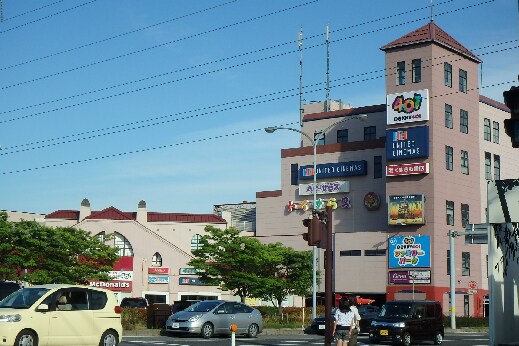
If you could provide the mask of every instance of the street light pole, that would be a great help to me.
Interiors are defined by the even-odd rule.
[[[355,116],[350,116],[345,118],[330,125],[322,131],[321,130],[315,138],[310,137],[308,134],[298,129],[286,127],[268,127],[264,129],[268,133],[272,133],[279,129],[294,131],[299,133],[307,138],[313,146],[313,185],[312,189],[313,193],[313,200],[312,209],[316,210],[317,192],[317,146],[319,142],[331,128],[343,122],[351,120],[363,120],[368,116],[365,114]],[[316,299],[317,277],[317,267],[316,263],[317,259],[317,248],[314,244],[312,247],[312,319],[316,319]]]

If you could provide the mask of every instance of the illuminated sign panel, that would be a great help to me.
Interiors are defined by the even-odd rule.
[[[412,163],[410,164],[394,165],[390,165],[386,166],[386,176],[390,177],[393,176],[408,175],[425,174],[429,174],[429,163]]]
[[[349,176],[366,175],[367,173],[367,163],[364,159],[360,161],[354,161],[334,163],[320,164],[316,166],[317,170],[316,179],[324,178]],[[313,165],[309,165],[300,167],[299,174],[299,178],[303,180],[307,179],[313,179],[314,169]]]
[[[389,196],[388,205],[388,224],[391,225],[402,225],[400,226],[423,224],[425,223],[424,214],[424,199],[423,195],[404,195],[400,196]]]
[[[392,94],[387,95],[387,125],[402,123],[406,123],[429,120],[429,111],[428,92],[427,88],[422,90]]]
[[[389,283],[397,285],[400,284],[431,284],[431,270],[404,270],[402,271],[389,271]]]
[[[431,264],[430,257],[431,259],[430,248],[430,236],[425,235],[421,236],[413,236],[410,235],[406,236],[393,236],[389,238],[389,268],[404,268],[408,267],[425,268],[430,268]]]
[[[396,129],[386,130],[386,160],[397,160],[413,158],[425,158],[429,156],[429,126],[419,126],[417,127],[413,127]]]
[[[317,186],[316,193],[317,195],[322,194],[326,194],[345,193],[349,192],[349,181],[335,181],[333,182],[319,182],[315,185]],[[313,183],[309,184],[299,184],[299,195],[313,195]]]

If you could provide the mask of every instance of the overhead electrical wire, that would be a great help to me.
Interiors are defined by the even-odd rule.
[[[257,132],[264,131],[264,128],[256,128],[258,129],[246,130],[224,134],[211,137],[206,137],[198,139],[176,143],[152,147],[133,150],[112,154],[110,154],[83,159],[68,161],[36,167],[0,172],[0,175],[8,175],[17,173],[21,173],[45,169],[49,168],[65,166],[99,160],[124,156],[141,153],[163,149],[171,148],[184,145],[198,143],[246,134],[249,134]],[[515,79],[510,81],[496,83],[482,87],[468,89],[468,91],[472,91],[482,89],[488,87],[493,87],[506,84],[515,83]],[[460,91],[454,91],[449,93],[429,97],[431,98],[460,93]],[[298,122],[293,122],[288,124],[282,125],[283,126],[298,124]]]
[[[65,0],[60,0],[34,9],[6,18],[3,18],[2,21],[4,22],[32,13],[43,9],[57,4],[62,2]]]

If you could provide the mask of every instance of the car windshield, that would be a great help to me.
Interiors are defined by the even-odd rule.
[[[385,304],[382,308],[379,317],[388,318],[409,318],[411,315],[412,305],[408,304]]]
[[[208,312],[212,310],[216,307],[221,304],[221,302],[215,301],[202,301],[190,306],[186,309],[183,311],[194,312]]]
[[[0,302],[0,308],[6,308],[25,309],[31,306],[49,290],[48,288],[37,288],[24,288],[15,292]]]

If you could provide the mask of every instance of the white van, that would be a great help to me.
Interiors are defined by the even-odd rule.
[[[13,293],[0,302],[0,345],[13,346],[23,345],[40,346],[68,345],[83,346],[117,346],[121,340],[122,336],[121,313],[122,309],[118,306],[113,292],[99,288],[74,285],[43,285],[26,287]]]

